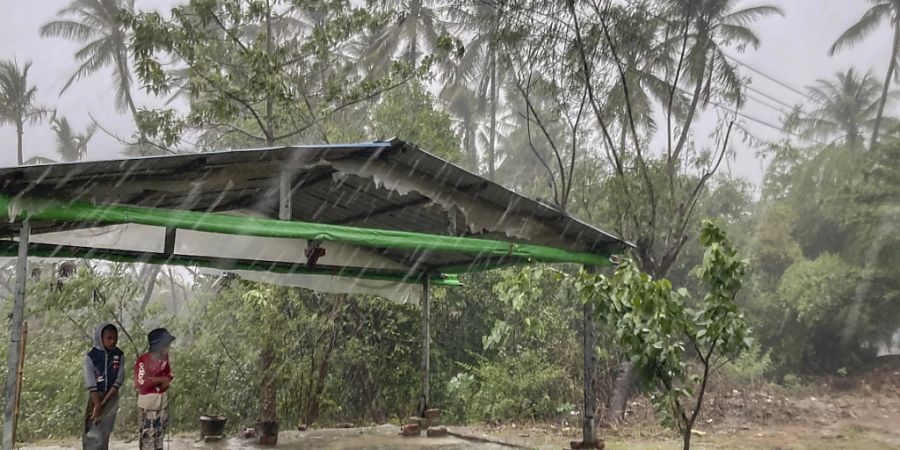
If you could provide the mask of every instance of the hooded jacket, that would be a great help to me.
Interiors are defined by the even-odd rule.
[[[106,392],[113,388],[120,389],[124,382],[124,353],[117,347],[111,350],[105,350],[102,341],[102,330],[110,324],[102,324],[96,329],[92,351],[87,353],[84,364],[84,371],[85,387],[91,392]]]

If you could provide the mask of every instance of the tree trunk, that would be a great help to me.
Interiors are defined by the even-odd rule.
[[[167,267],[167,274],[169,279],[170,285],[170,294],[172,301],[172,314],[177,316],[179,302],[176,294],[177,284],[171,267]]]
[[[464,121],[464,143],[469,162],[469,167],[473,173],[479,173],[477,148],[474,143],[473,134],[474,125],[471,117],[467,117]]]
[[[490,126],[489,137],[488,160],[488,177],[491,181],[495,179],[495,164],[497,116],[497,81],[496,52],[493,43],[490,46],[490,88]]]
[[[266,145],[270,147],[274,145],[275,141],[274,128],[273,105],[271,95],[267,94],[265,102],[266,112],[266,128],[264,132],[266,140]],[[273,43],[271,17],[271,6],[267,0],[266,25],[266,53],[271,58],[273,51]]]
[[[145,310],[151,299],[155,286],[156,280],[161,269],[161,265],[154,265],[150,266],[147,266],[150,273],[147,278],[147,285],[139,309],[139,317],[143,318]]]
[[[612,423],[617,423],[623,421],[631,389],[634,384],[634,376],[632,364],[628,361],[624,361],[619,365],[618,374],[616,378],[608,407],[607,414],[608,420]]]
[[[421,11],[423,6],[421,0],[415,0],[409,4],[409,15],[404,19],[410,21],[409,45],[406,57],[409,64],[414,67],[417,61],[418,55],[417,49],[418,27],[422,12]]]
[[[19,166],[23,165],[24,158],[23,157],[23,123],[19,122],[16,124],[17,142],[17,160]]]
[[[900,46],[900,19],[893,21],[894,29],[894,36],[892,50],[888,69],[884,83],[881,97],[876,117],[869,148],[872,149],[876,146],[879,135],[883,114],[896,65],[896,59],[898,55],[898,46]]]
[[[275,381],[275,360],[273,344],[268,342],[262,350],[260,354],[260,371],[261,375],[260,402],[260,418],[262,422],[272,422],[276,421],[277,411]]]
[[[139,138],[140,152],[141,156],[147,156],[145,150],[145,145],[147,141],[146,136],[138,121],[138,111],[130,91],[131,83],[127,81],[131,74],[128,65],[128,58],[127,47],[123,46],[118,50],[116,58],[114,58],[123,83],[122,88],[126,105],[132,116]]]

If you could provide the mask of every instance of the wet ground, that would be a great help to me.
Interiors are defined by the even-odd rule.
[[[517,447],[450,436],[440,438],[416,437],[403,437],[399,435],[399,426],[383,425],[378,427],[345,429],[325,429],[302,432],[289,431],[280,433],[277,449],[282,450],[399,450],[425,449],[442,450],[493,450],[508,449]],[[193,450],[197,449],[224,450],[235,450],[256,449],[252,441],[233,438],[220,441],[206,442],[181,436],[171,438],[165,450]],[[37,446],[33,445],[20,447],[21,450],[74,450],[80,447],[79,443],[73,442],[66,445]],[[110,450],[132,450],[138,447],[136,442],[115,441],[111,443]]]

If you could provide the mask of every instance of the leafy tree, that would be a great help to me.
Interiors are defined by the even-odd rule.
[[[835,138],[828,144],[843,143],[852,148],[861,145],[864,131],[870,130],[877,119],[876,113],[881,103],[878,84],[869,72],[861,75],[851,68],[846,71],[837,73],[834,80],[818,79],[816,85],[807,88],[809,98],[816,102],[816,109],[805,115],[801,110],[796,110],[786,118],[785,125],[789,130],[796,129],[801,131],[803,136],[814,138]]]
[[[856,23],[849,28],[837,39],[829,50],[829,54],[832,55],[843,48],[853,46],[867,37],[878,25],[883,20],[888,19],[893,29],[893,44],[889,58],[888,70],[885,77],[882,89],[881,98],[875,118],[870,144],[870,148],[875,146],[878,140],[885,106],[888,98],[890,85],[896,69],[897,60],[900,49],[900,0],[870,0],[871,6]]]
[[[769,279],[778,280],[787,268],[802,257],[802,250],[792,235],[797,217],[796,212],[782,204],[777,204],[761,210],[754,232],[750,253],[753,271],[764,275]]]
[[[428,54],[418,65],[396,63],[388,76],[373,80],[357,75],[353,61],[336,60],[328,55],[346,53],[347,48],[368,29],[379,24],[378,18],[365,8],[351,7],[345,0],[336,0],[309,5],[271,0],[263,2],[244,0],[193,0],[185,5],[172,8],[170,21],[155,12],[143,12],[130,16],[127,21],[134,34],[132,46],[137,62],[137,73],[152,92],[162,93],[177,89],[186,94],[191,105],[190,113],[183,117],[167,112],[147,112],[147,121],[141,120],[149,136],[162,139],[161,147],[169,147],[175,144],[183,128],[190,126],[205,130],[213,130],[222,135],[239,135],[258,144],[272,145],[279,141],[301,138],[333,114],[361,103],[427,72],[434,58]],[[284,21],[312,15],[317,19],[301,29],[285,26]],[[174,59],[184,65],[178,75],[164,71],[163,58]],[[443,48],[453,43],[448,39],[441,39],[439,47]],[[172,116],[170,120],[157,120],[161,115]]]
[[[554,82],[535,74],[525,82],[530,96],[525,103],[517,92],[507,97],[508,113],[501,117],[501,127],[509,131],[499,137],[495,155],[501,159],[495,173],[496,180],[529,196],[545,199],[549,204],[566,205],[572,193],[574,180],[566,175],[575,163],[578,151],[585,143],[572,133],[571,122],[567,123],[565,119],[553,113],[558,106],[553,94]],[[522,173],[534,174],[523,178]]]
[[[863,354],[860,345],[866,337],[873,337],[866,330],[872,330],[866,323],[874,311],[868,310],[870,303],[854,297],[855,287],[862,282],[859,272],[838,256],[826,254],[814,260],[800,260],[785,271],[775,295],[770,312],[781,318],[780,322],[760,335],[762,341],[774,350],[772,354],[776,366],[783,371],[831,373],[838,368],[852,363],[858,364]],[[852,319],[857,317],[861,319],[850,327]]]
[[[25,125],[37,123],[43,120],[50,111],[46,108],[36,103],[36,97],[37,87],[28,85],[28,73],[32,63],[28,62],[20,69],[16,61],[0,61],[0,124],[9,124],[15,127],[17,138],[17,164],[22,165],[24,161],[23,156],[23,137]]]
[[[49,22],[41,27],[40,32],[43,37],[62,37],[85,45],[75,53],[75,57],[81,64],[67,81],[60,92],[63,93],[76,81],[99,71],[108,66],[112,67],[112,77],[117,109],[121,111],[128,110],[136,119],[137,111],[131,92],[132,77],[129,65],[127,42],[128,38],[126,28],[121,18],[123,13],[133,12],[134,0],[73,0],[67,7],[59,11],[58,15],[61,19]]]
[[[596,157],[606,162],[603,172],[585,174],[590,178],[580,195],[609,199],[597,216],[605,218],[608,227],[637,243],[636,260],[641,269],[659,278],[667,275],[684,248],[699,199],[725,158],[734,119],[726,113],[715,149],[695,149],[689,140],[696,111],[713,103],[741,104],[742,81],[723,52],[726,47],[757,47],[760,41],[748,26],[760,18],[782,14],[780,9],[768,5],[740,9],[733,0],[647,2],[623,5],[601,0],[554,2],[542,0],[518,0],[511,3],[501,24],[502,37],[519,93],[526,100],[547,93],[531,89],[532,73],[540,73],[558,81],[552,92],[558,115],[569,126],[565,138],[550,145],[558,167],[546,170],[565,191],[574,184],[575,165],[563,163],[563,149],[572,149],[566,159],[579,162],[578,139],[594,139],[602,144],[603,153]],[[651,66],[669,93],[661,107],[666,123],[666,147],[655,153],[648,148],[648,138],[638,131],[641,125],[633,74]],[[614,26],[622,21],[647,32],[654,39],[638,47],[654,51],[649,55],[627,56],[628,38],[640,32],[626,33]],[[614,128],[610,118],[611,105],[606,100],[617,80],[621,86],[625,117],[621,131]],[[632,385],[626,363],[612,415],[623,415],[627,388]],[[554,120],[531,106],[528,119],[543,138],[553,139],[541,126]],[[659,48],[675,56],[662,58],[660,65],[644,65],[658,56]],[[588,167],[602,167],[598,162]],[[567,202],[558,202],[565,209]]]
[[[528,99],[551,92],[555,109],[571,127],[564,138],[551,147],[561,160],[561,148],[579,148],[571,143],[581,135],[601,140],[609,170],[605,172],[617,181],[608,181],[606,195],[623,198],[610,211],[612,229],[636,241],[640,250],[637,259],[642,268],[658,276],[665,276],[686,241],[684,233],[694,214],[696,201],[728,147],[724,134],[720,137],[721,149],[707,152],[686,148],[696,110],[714,99],[739,103],[742,83],[723,53],[724,46],[758,46],[759,40],[747,26],[761,17],[782,14],[777,8],[766,6],[738,9],[733,1],[642,3],[636,6],[618,6],[604,1],[558,2],[522,0],[511,7],[501,26],[504,50],[508,53],[520,95]],[[664,155],[656,159],[638,130],[641,123],[637,90],[651,90],[661,101],[667,124],[667,144]],[[617,105],[625,115],[622,143],[616,141],[610,121],[612,105],[601,99],[618,89],[625,106]],[[540,130],[540,124],[553,121],[536,108],[530,108],[534,133],[552,139],[551,135]],[[549,89],[533,89],[531,72],[540,72],[559,82]],[[572,177],[566,163],[554,172],[558,185],[567,185]],[[565,28],[542,23],[540,17],[556,17],[568,24]],[[689,167],[701,167],[698,175],[685,176],[679,171]],[[648,54],[628,55],[624,47],[644,49]],[[653,38],[634,47],[630,46],[637,36]],[[606,177],[588,175],[604,183]],[[648,27],[655,32],[638,33]],[[578,118],[591,114],[592,120]],[[687,90],[686,98],[678,98]]]
[[[436,109],[432,95],[426,91],[420,82],[413,80],[407,84],[384,94],[383,98],[374,109],[371,116],[372,137],[387,139],[395,136],[416,144],[428,151],[451,162],[459,162],[461,158],[459,138],[453,130],[451,118],[448,113]]]

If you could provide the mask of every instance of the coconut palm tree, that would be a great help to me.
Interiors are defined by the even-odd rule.
[[[58,117],[53,119],[52,129],[56,135],[57,145],[57,151],[62,161],[67,162],[84,160],[87,155],[87,144],[93,136],[97,129],[96,124],[92,124],[87,128],[83,134],[79,134],[74,131],[66,118],[62,117]]]
[[[879,82],[869,73],[861,74],[852,68],[846,71],[837,73],[833,80],[818,79],[814,85],[807,87],[808,95],[816,104],[817,108],[806,115],[799,111],[794,111],[785,121],[785,128],[799,130],[805,136],[813,138],[832,139],[831,144],[841,142],[852,148],[861,144],[866,132],[873,129],[877,119],[877,111],[882,103]]]
[[[486,2],[455,2],[453,6],[446,9],[447,25],[455,35],[470,36],[465,46],[466,52],[455,61],[454,66],[444,68],[445,86],[440,95],[457,111],[462,111],[482,116],[488,123],[484,135],[485,160],[489,179],[494,179],[498,157],[497,153],[499,117],[502,113],[503,88],[510,82],[509,72],[505,70],[499,42],[498,30],[500,16],[496,6]],[[466,123],[477,126],[479,121],[469,120],[475,117],[471,115],[465,118],[459,117]],[[478,140],[474,139],[470,142],[476,146]],[[468,100],[470,104],[462,104],[462,100]]]
[[[687,138],[689,129],[701,99],[705,102],[716,91],[731,101],[740,102],[743,82],[723,51],[727,46],[741,49],[747,47],[758,48],[760,41],[749,25],[762,18],[773,16],[783,16],[783,11],[777,7],[765,5],[737,9],[738,0],[669,0],[664,16],[672,17],[670,39],[665,45],[674,52],[680,52],[683,35],[679,30],[687,27],[690,43],[684,61],[684,80],[692,87],[683,127],[673,153],[680,154]],[[718,86],[713,85],[712,80],[718,81]]]
[[[383,29],[368,42],[369,49],[367,53],[372,56],[365,62],[376,65],[379,70],[385,70],[389,67],[391,60],[399,56],[405,63],[416,64],[425,53],[434,49],[444,27],[441,18],[441,13],[432,0],[381,0],[381,8],[385,11],[392,11],[396,13],[396,23],[386,25]]]
[[[465,157],[465,166],[474,172],[478,172],[478,161],[477,142],[478,124],[481,113],[478,100],[474,91],[464,84],[448,83],[441,88],[440,98],[446,102],[447,109],[454,119],[456,130],[462,138],[463,153]]]
[[[24,161],[23,156],[23,137],[25,124],[32,124],[40,122],[51,111],[35,103],[36,87],[28,85],[27,76],[32,63],[27,61],[21,71],[16,61],[0,61],[0,124],[9,124],[15,126],[17,138],[17,164],[22,165]]]
[[[131,93],[132,80],[128,58],[127,34],[120,17],[122,11],[133,11],[134,0],[74,0],[67,7],[58,12],[59,20],[52,21],[42,26],[40,30],[42,37],[62,37],[85,45],[74,54],[80,64],[61,90],[62,95],[75,81],[97,72],[111,65],[117,109],[121,111],[129,110],[134,118],[138,114]]]
[[[870,0],[871,6],[856,23],[846,30],[834,43],[829,51],[829,56],[844,48],[852,46],[865,39],[883,20],[889,20],[893,29],[893,43],[887,73],[884,80],[881,93],[881,98],[875,118],[870,144],[870,148],[874,147],[877,143],[880,131],[885,105],[889,96],[890,85],[896,69],[897,60],[900,49],[900,0]]]

